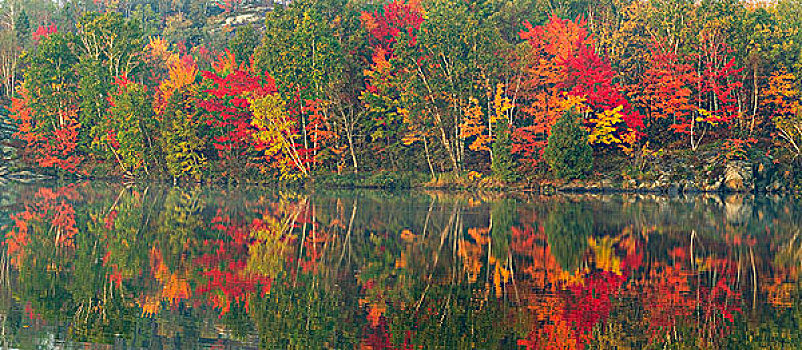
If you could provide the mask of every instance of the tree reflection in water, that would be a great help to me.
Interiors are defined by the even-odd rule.
[[[790,198],[701,196],[674,198],[646,196],[516,196],[496,194],[333,192],[309,194],[251,189],[124,187],[95,183],[60,186],[14,186],[16,204],[8,205],[3,228],[5,237],[0,264],[0,345],[25,348],[58,344],[96,343],[135,348],[184,348],[213,347],[285,349],[299,348],[368,349],[463,348],[664,348],[781,347],[799,344],[802,313],[798,280],[802,259],[799,201]]]

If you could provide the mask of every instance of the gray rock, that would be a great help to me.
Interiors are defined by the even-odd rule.
[[[724,174],[723,182],[726,190],[734,192],[744,192],[754,190],[754,178],[751,164],[745,161],[732,161],[727,163]]]
[[[717,179],[717,180],[711,183],[706,184],[702,189],[707,192],[717,192],[721,190],[722,188],[723,183],[723,179]]]
[[[625,189],[634,189],[638,187],[638,181],[634,179],[629,179],[622,184],[622,187]]]
[[[766,191],[774,193],[781,192],[785,191],[785,187],[781,181],[777,179],[776,179],[770,183],[766,188]]]

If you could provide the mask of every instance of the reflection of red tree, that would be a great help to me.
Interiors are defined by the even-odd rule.
[[[654,266],[641,293],[641,299],[646,310],[645,320],[648,325],[652,341],[656,341],[670,338],[670,334],[675,334],[678,327],[683,326],[695,329],[703,343],[713,342],[717,339],[726,335],[736,313],[741,311],[739,304],[740,296],[729,287],[727,276],[721,277],[711,286],[706,286],[702,284],[708,277],[698,278],[700,274],[687,270],[681,266]],[[693,286],[692,281],[696,281],[698,285]]]
[[[79,196],[74,185],[52,189],[48,188],[41,188],[34,194],[33,199],[26,204],[23,211],[11,216],[14,226],[6,235],[6,242],[8,253],[12,258],[12,263],[18,266],[24,253],[25,248],[30,241],[32,234],[52,234],[55,247],[72,247],[73,239],[78,232],[75,220],[75,211],[71,201],[80,200]],[[37,224],[50,225],[51,229],[41,232],[31,232],[32,227]]]
[[[167,265],[164,260],[160,249],[154,246],[150,252],[150,257],[151,273],[154,280],[157,284],[157,288],[153,294],[149,295],[144,295],[139,301],[143,315],[148,316],[156,315],[160,310],[161,301],[165,301],[174,306],[183,300],[187,300],[192,296],[192,292],[189,282],[189,277],[190,273],[184,269],[180,268],[176,271],[172,271]],[[111,274],[111,278],[115,278],[115,274]],[[117,272],[116,266],[112,268]]]
[[[249,301],[249,297],[252,293],[259,292],[263,295],[269,292],[272,280],[270,277],[246,272],[248,257],[248,247],[254,241],[249,236],[250,228],[246,225],[223,215],[219,212],[212,221],[213,229],[223,232],[223,238],[205,241],[204,245],[215,248],[213,252],[205,254],[197,258],[193,262],[200,270],[200,275],[207,279],[206,283],[203,283],[196,287],[195,293],[199,295],[206,295],[214,307],[221,309],[221,316],[227,313],[233,303],[244,303],[247,310]]]
[[[584,283],[575,284],[568,287],[566,291],[562,294],[562,298],[566,301],[563,319],[570,324],[573,330],[576,344],[581,347],[589,343],[592,327],[598,322],[606,319],[612,308],[612,298],[616,296],[622,283],[626,280],[625,276],[605,271],[592,273],[584,278]]]
[[[529,349],[564,349],[583,348],[588,345],[591,339],[593,327],[607,318],[613,307],[613,298],[620,294],[629,276],[641,265],[643,253],[632,233],[631,229],[627,228],[618,236],[599,239],[599,243],[593,238],[589,238],[589,251],[584,254],[587,258],[585,262],[586,267],[575,271],[564,271],[556,261],[549,248],[545,234],[541,227],[538,233],[530,226],[513,227],[513,240],[510,246],[518,255],[529,256],[520,263],[517,270],[524,272],[532,279],[528,282],[532,288],[541,291],[531,296],[528,307],[535,317],[534,326],[526,338],[519,340],[518,344]]]
[[[360,345],[360,349],[366,350],[393,349],[393,345],[391,341],[391,336],[388,330],[388,326],[386,318],[383,316],[377,316],[374,320],[370,322],[365,326],[364,333],[365,334]],[[369,310],[369,318],[373,312]]]
[[[385,315],[387,308],[385,298],[382,291],[376,291],[379,295],[372,293],[371,297],[376,300],[369,301],[365,299],[360,300],[360,303],[366,307],[367,315],[366,314],[367,322],[363,330],[364,335],[360,344],[359,349],[366,350],[405,350],[414,348],[410,343],[414,333],[412,330],[400,330],[403,334],[403,343],[398,345],[393,345],[394,332],[391,328]],[[375,289],[377,285],[371,279],[362,285],[366,293]],[[428,308],[427,312],[430,313],[432,310]]]
[[[557,286],[555,282],[564,274],[557,261],[552,254],[548,246],[546,236],[542,226],[536,229],[529,225],[524,225],[521,227],[512,227],[512,242],[510,246],[517,256],[526,258],[518,260],[516,269],[518,273],[528,277],[528,281],[532,288],[540,290],[547,290],[552,293],[557,291]]]

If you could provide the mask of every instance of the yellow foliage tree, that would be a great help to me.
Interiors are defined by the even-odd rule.
[[[475,136],[473,142],[469,145],[469,149],[475,151],[490,151],[489,145],[491,141],[490,137],[487,133],[488,128],[483,121],[484,113],[481,106],[476,98],[471,97],[469,100],[469,104],[465,109],[464,113],[465,117],[462,121],[460,129],[462,139],[465,140]]]
[[[773,111],[771,119],[775,126],[780,137],[785,141],[784,146],[793,153],[795,158],[802,154],[802,116],[800,116],[800,95],[796,85],[796,81],[797,77],[783,68],[779,71],[772,74],[769,80],[769,89],[766,90],[763,102],[767,109]]]
[[[593,126],[588,137],[588,143],[592,145],[606,145],[617,144],[623,141],[615,135],[618,128],[623,122],[623,117],[621,113],[623,105],[615,108],[598,113],[587,121],[593,125]]]
[[[173,55],[168,62],[168,78],[160,83],[159,88],[162,97],[156,101],[168,101],[175,91],[181,89],[194,83],[199,71],[198,67],[191,55],[185,55],[179,58],[179,55]],[[164,103],[157,105],[155,109],[156,113],[161,113],[164,108]]]
[[[287,113],[284,100],[277,93],[249,99],[253,117],[251,124],[259,130],[253,135],[258,143],[257,150],[264,152],[266,158],[273,160],[273,165],[278,169],[281,179],[288,180],[306,177],[309,173],[308,165],[304,162],[297,146],[301,136],[297,131],[297,123]]]

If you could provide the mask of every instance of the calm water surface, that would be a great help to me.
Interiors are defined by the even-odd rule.
[[[547,197],[491,194],[344,192],[297,193],[254,188],[236,189],[145,187],[125,188],[116,184],[87,183],[67,185],[8,185],[0,188],[0,230],[5,238],[0,259],[0,347],[24,348],[161,349],[396,349],[697,348],[802,348],[802,298],[799,275],[802,264],[802,202],[791,197],[701,196],[672,198],[632,195]]]

